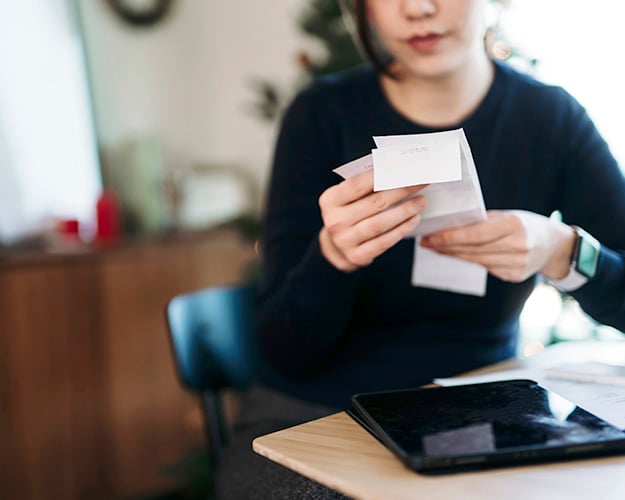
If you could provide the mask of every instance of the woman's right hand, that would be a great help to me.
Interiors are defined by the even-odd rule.
[[[319,241],[322,254],[337,269],[349,272],[368,265],[378,256],[394,245],[416,227],[420,220],[420,213],[426,206],[425,196],[420,195],[409,197],[428,186],[423,185],[373,192],[373,170],[348,179],[325,190],[318,199],[324,225],[319,234]]]

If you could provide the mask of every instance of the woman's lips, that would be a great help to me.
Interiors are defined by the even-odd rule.
[[[429,52],[433,50],[438,44],[443,37],[442,35],[433,33],[422,36],[414,36],[408,39],[408,43],[411,48],[420,52]]]

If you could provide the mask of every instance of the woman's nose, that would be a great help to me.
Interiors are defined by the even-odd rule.
[[[407,18],[414,19],[418,19],[431,16],[435,14],[437,10],[436,0],[402,0],[402,12]]]

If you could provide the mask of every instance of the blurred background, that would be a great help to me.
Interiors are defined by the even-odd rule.
[[[258,272],[257,237],[280,112],[296,91],[312,77],[360,63],[335,0],[0,0],[0,498],[175,498],[204,494],[202,418],[194,397],[183,390],[177,380],[164,323],[164,306],[173,295],[209,286],[253,281]],[[490,1],[491,32],[487,43],[492,55],[544,80],[564,86],[585,105],[623,165],[625,153],[619,122],[625,111],[625,78],[616,63],[621,57],[620,23],[625,6],[606,0],[594,0],[592,12],[582,0]],[[622,339],[621,333],[593,323],[574,302],[542,283],[528,302],[522,316],[523,335],[519,355],[530,355],[559,340]]]

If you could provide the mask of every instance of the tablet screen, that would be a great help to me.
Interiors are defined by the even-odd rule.
[[[602,443],[619,440],[621,448],[625,447],[625,433],[562,397],[529,380],[514,380],[461,386],[419,389],[357,395],[353,397],[354,409],[375,434],[400,454],[424,458],[497,455],[507,452],[515,452],[518,459],[524,455],[518,451],[525,451],[527,456],[540,457],[540,451],[559,448],[565,453],[585,450],[577,445],[594,445],[603,449]]]

